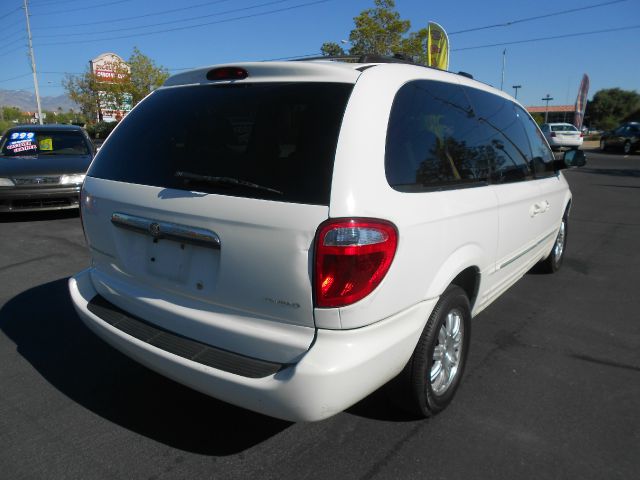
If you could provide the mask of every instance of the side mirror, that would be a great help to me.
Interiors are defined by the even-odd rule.
[[[575,167],[581,167],[586,165],[586,157],[584,151],[580,150],[569,150],[564,153],[562,160],[555,160],[554,165],[556,170],[558,170]]]

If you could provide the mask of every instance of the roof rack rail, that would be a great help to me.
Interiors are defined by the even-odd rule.
[[[392,56],[388,56],[376,54],[350,55],[320,56],[296,58],[289,61],[312,61],[316,60],[339,61],[354,63],[398,63],[437,69],[437,67],[433,67],[413,61],[411,57],[405,54],[397,53]],[[448,71],[451,73],[462,76],[467,78],[474,79],[473,75],[464,71],[454,72]]]
[[[358,63],[361,56],[353,55],[320,55],[322,56],[304,57],[292,59],[290,61],[300,62],[301,61],[328,60],[331,61],[342,61],[354,63]]]
[[[318,60],[341,61],[357,63],[402,63],[423,66],[427,66],[414,62],[408,55],[396,53],[392,56],[388,56],[376,54],[350,55],[323,56],[307,57],[293,59],[290,61],[309,61]]]

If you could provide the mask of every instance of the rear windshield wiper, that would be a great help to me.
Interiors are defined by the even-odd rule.
[[[176,171],[174,176],[183,179],[204,182],[215,185],[221,185],[240,186],[274,193],[279,195],[283,195],[283,192],[275,189],[257,184],[244,180],[231,177],[219,176],[211,176],[182,171]]]

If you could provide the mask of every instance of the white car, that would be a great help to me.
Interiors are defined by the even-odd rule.
[[[146,366],[206,394],[261,413],[293,421],[316,421],[341,412],[388,382],[400,404],[424,417],[439,412],[451,401],[461,379],[469,350],[471,320],[537,264],[551,273],[560,267],[565,250],[571,194],[559,168],[585,163],[583,152],[567,152],[563,161],[555,161],[546,141],[527,112],[507,94],[460,75],[409,64],[300,61],[247,63],[209,67],[175,75],[133,109],[109,137],[92,163],[83,186],[81,209],[84,230],[92,258],[91,267],[69,279],[74,306],[84,322],[108,343]]]
[[[559,150],[563,148],[572,149],[576,149],[582,146],[584,134],[573,125],[566,123],[546,123],[541,126],[541,130],[545,136],[550,146],[554,150]]]

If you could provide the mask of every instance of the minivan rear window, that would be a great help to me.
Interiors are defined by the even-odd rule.
[[[310,83],[264,83],[173,87],[156,91],[127,116],[104,144],[88,172],[89,176],[117,181],[175,189],[297,203],[328,205],[335,152],[343,115],[353,85],[336,83]]]

